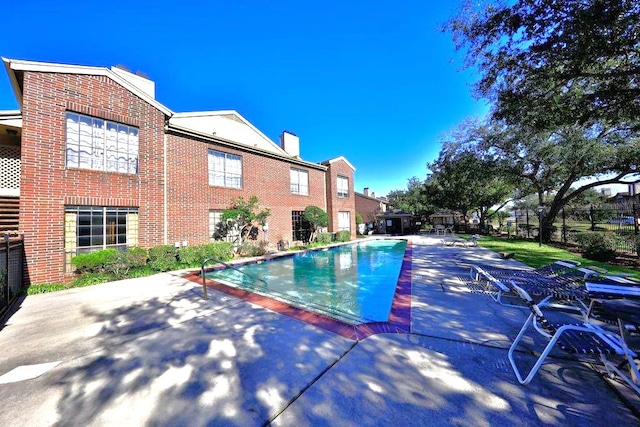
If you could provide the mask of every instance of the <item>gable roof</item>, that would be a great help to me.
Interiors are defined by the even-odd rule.
[[[7,72],[20,107],[22,107],[22,90],[17,77],[16,72],[21,71],[26,71],[88,75],[92,75],[105,76],[111,79],[156,108],[168,116],[174,115],[171,110],[156,100],[144,90],[132,83],[134,79],[128,79],[123,76],[123,72],[117,72],[105,67],[86,66],[62,64],[10,59],[2,57]]]
[[[210,135],[240,144],[249,147],[256,148],[276,154],[280,156],[291,157],[287,152],[265,135],[235,110],[223,110],[221,111],[187,112],[181,113],[175,113],[169,120],[169,125],[185,129],[190,129],[199,133]]]
[[[329,165],[336,162],[341,161],[345,162],[354,172],[356,169],[344,156],[340,156],[335,158],[321,162],[321,164],[325,165]]]

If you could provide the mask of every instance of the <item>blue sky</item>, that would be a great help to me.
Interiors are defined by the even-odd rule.
[[[469,71],[460,71],[462,58],[455,52],[450,34],[440,33],[441,24],[457,11],[460,2],[389,1],[181,1],[53,1],[20,0],[11,10],[11,19],[4,20],[0,54],[6,58],[109,67],[118,64],[146,73],[156,84],[156,99],[175,112],[234,109],[275,142],[283,129],[299,135],[302,158],[315,163],[343,155],[355,166],[355,191],[368,187],[379,196],[406,187],[407,180],[414,176],[424,179],[427,173],[425,163],[438,157],[440,137],[468,117],[486,114],[487,105],[472,98],[469,85],[475,78]],[[0,73],[0,109],[18,109],[6,72]]]

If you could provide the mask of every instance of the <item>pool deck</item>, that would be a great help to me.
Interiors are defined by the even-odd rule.
[[[497,425],[639,425],[640,398],[627,387],[597,374],[590,366],[557,356],[547,362],[529,386],[518,385],[507,358],[507,350],[527,316],[526,309],[503,307],[486,296],[469,292],[454,276],[466,273],[471,263],[518,266],[514,260],[501,260],[497,254],[479,247],[443,246],[439,237],[413,235],[411,259],[411,300],[409,329],[350,337],[211,288],[208,300],[202,300],[202,285],[187,279],[187,272],[173,272],[25,298],[0,332],[0,426],[92,425],[276,426]],[[530,351],[518,352],[518,362],[530,366],[535,359]]]

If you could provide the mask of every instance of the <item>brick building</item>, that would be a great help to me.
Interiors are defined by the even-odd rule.
[[[377,219],[377,216],[386,212],[388,204],[386,200],[376,197],[375,193],[371,192],[368,187],[365,187],[362,193],[356,192],[355,195],[355,207],[357,212],[361,214],[365,223],[376,223]]]
[[[17,231],[25,236],[28,283],[60,282],[72,278],[70,260],[77,253],[111,247],[150,247],[162,244],[201,244],[211,241],[215,225],[232,198],[257,196],[261,207],[271,209],[268,225],[268,242],[298,240],[301,227],[301,214],[308,205],[322,207],[330,216],[329,231],[349,230],[355,238],[354,167],[342,156],[319,164],[300,159],[298,136],[284,131],[277,145],[235,111],[175,113],[155,99],[155,83],[144,77],[119,68],[92,67],[3,59],[21,110],[0,112],[0,200],[4,206],[18,206],[16,216],[1,224],[4,231]]]

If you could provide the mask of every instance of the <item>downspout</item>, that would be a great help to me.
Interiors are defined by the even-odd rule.
[[[163,244],[167,246],[168,238],[168,215],[167,208],[168,210],[167,195],[167,126],[165,126],[165,131],[163,137],[163,231]]]

